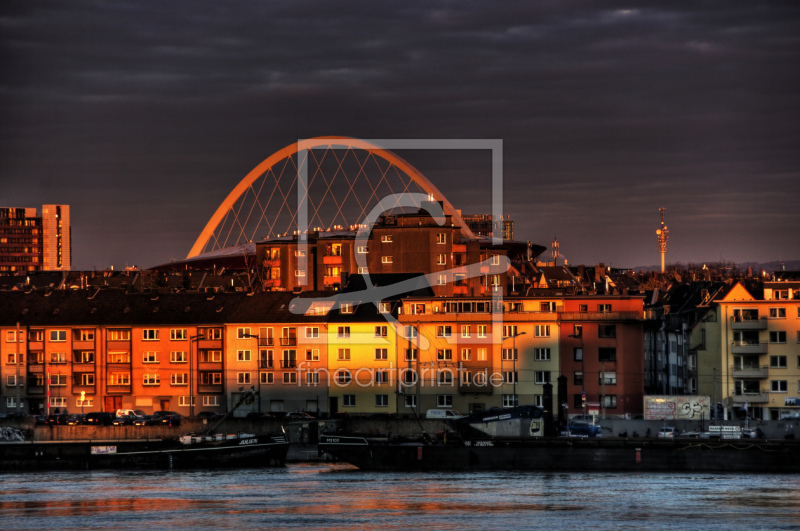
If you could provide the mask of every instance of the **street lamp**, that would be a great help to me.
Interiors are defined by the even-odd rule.
[[[516,365],[517,352],[515,343],[516,341],[516,337],[518,337],[527,334],[523,331],[503,338],[503,341],[509,338],[513,339],[512,340],[512,350],[513,372],[513,403],[515,407],[519,405],[517,398],[516,386],[517,382]]]

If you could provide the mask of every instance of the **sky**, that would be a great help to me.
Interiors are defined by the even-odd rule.
[[[621,268],[660,264],[656,234],[663,206],[670,233],[666,263],[800,260],[800,4],[795,2],[441,1],[365,2],[273,1],[4,0],[0,9],[0,206],[33,207],[58,202],[71,205],[74,270],[132,266],[150,267],[185,257],[215,210],[240,180],[270,155],[300,138],[335,135],[369,139],[500,139],[503,143],[504,210],[515,222],[515,238],[547,246],[558,237],[561,255],[573,265],[603,263]],[[486,190],[492,174],[488,153],[397,152],[430,179],[463,213],[491,212]]]

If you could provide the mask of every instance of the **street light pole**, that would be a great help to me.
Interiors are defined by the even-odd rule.
[[[512,339],[512,347],[513,389],[513,403],[514,407],[519,406],[518,402],[516,388],[517,381],[516,366],[517,353],[516,346],[516,338],[527,333],[523,331],[524,332],[515,333],[502,339],[504,340],[510,338]]]
[[[190,417],[194,417],[194,405],[195,401],[194,382],[194,365],[193,344],[197,341],[199,346],[199,340],[204,339],[204,334],[198,334],[194,336],[190,336],[189,368],[189,387]]]
[[[260,343],[260,339],[259,335],[254,335],[249,333],[247,334],[243,334],[243,337],[248,338],[253,338],[257,340],[257,348],[256,352],[257,358],[257,377],[258,381],[257,400],[259,418],[262,412],[261,397],[261,377],[260,379],[261,371],[261,366]]]

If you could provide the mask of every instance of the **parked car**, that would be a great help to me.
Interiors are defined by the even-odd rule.
[[[453,420],[465,417],[458,412],[458,411],[446,409],[429,409],[426,414],[426,419],[449,420]]]
[[[203,420],[216,420],[222,418],[222,414],[209,411],[202,411],[197,414],[197,418]]]
[[[742,438],[753,438],[764,439],[765,435],[759,427],[754,429],[742,429]]]
[[[88,412],[85,417],[85,424],[90,425],[111,425],[114,419],[114,415],[109,412]]]
[[[181,417],[178,413],[170,411],[159,411],[150,417],[148,424],[153,425],[180,426],[181,422]]]
[[[585,422],[571,422],[568,427],[568,431],[571,436],[580,437],[600,437],[602,434],[602,430],[601,426],[587,423]]]
[[[304,412],[288,412],[284,417],[285,420],[294,421],[306,421],[317,420],[314,416]]]
[[[69,415],[61,413],[63,414],[52,414],[47,416],[47,425],[67,425],[68,419],[69,419]]]
[[[112,423],[112,424],[116,426],[125,425],[132,425],[139,419],[145,417],[145,413],[141,410],[117,410],[117,414]]]
[[[85,420],[86,416],[85,414],[73,414],[68,417],[67,425],[81,425],[85,424]]]
[[[135,417],[133,421],[133,425],[138,426],[142,426],[149,425],[151,420],[153,417],[153,415],[145,415],[143,416],[139,416]]]
[[[674,438],[677,436],[677,432],[676,428],[672,427],[661,427],[658,433],[658,438]]]

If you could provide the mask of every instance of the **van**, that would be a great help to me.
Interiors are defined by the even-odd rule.
[[[427,411],[426,416],[427,419],[448,420],[453,420],[463,418],[464,416],[459,414],[457,411],[444,409],[431,409]]]

